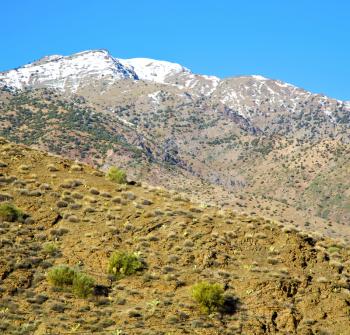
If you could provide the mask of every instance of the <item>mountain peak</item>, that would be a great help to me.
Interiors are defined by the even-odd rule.
[[[167,79],[175,75],[184,74],[192,74],[190,70],[179,64],[170,62],[145,58],[117,59],[113,57],[107,49],[96,49],[79,52],[68,56],[56,55],[46,56],[36,61],[13,70],[0,73],[0,82],[1,84],[21,89],[28,87],[52,87],[63,90],[67,89],[74,91],[84,82],[88,80],[102,79],[112,82],[122,79],[138,79],[162,83],[168,83]]]
[[[162,83],[166,82],[167,77],[181,73],[189,73],[190,75],[191,71],[179,64],[166,61],[163,61],[146,58],[133,58],[129,59],[118,59],[121,63],[130,67],[137,73],[139,79],[153,81]]]
[[[95,80],[104,79],[111,82],[122,79],[138,79],[136,73],[131,69],[124,66],[116,59],[111,56],[107,50],[90,50],[77,53],[70,56],[64,56],[56,55],[43,57],[37,61],[14,70],[0,73],[0,82],[5,85],[14,87],[20,89],[27,87],[51,87],[63,90],[69,89],[74,92],[77,88],[88,81]]]

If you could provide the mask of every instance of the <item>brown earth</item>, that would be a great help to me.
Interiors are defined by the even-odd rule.
[[[184,195],[147,185],[117,185],[105,179],[103,174],[90,167],[1,140],[0,149],[1,173],[0,177],[1,199],[13,203],[31,217],[23,222],[0,222],[0,331],[4,334],[180,334],[344,334],[350,334],[350,248],[345,242],[298,230],[294,225],[287,226],[272,220],[240,213],[234,208],[220,209],[209,205],[192,203]],[[110,287],[109,297],[92,296],[86,299],[77,298],[68,291],[60,291],[50,286],[46,279],[47,270],[58,264],[66,264],[78,268],[94,277],[98,284]],[[202,280],[221,284],[225,289],[227,313],[203,314],[191,295],[191,286]],[[111,282],[106,270],[109,255],[116,250],[137,251],[148,265],[142,273]],[[59,251],[52,256],[44,252],[44,245],[48,242],[56,243]]]

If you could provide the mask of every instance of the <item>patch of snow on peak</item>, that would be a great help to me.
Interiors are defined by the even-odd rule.
[[[136,73],[139,79],[144,80],[152,81],[161,83],[165,83],[167,77],[173,75],[178,74],[183,72],[190,73],[191,71],[179,64],[166,61],[161,61],[145,58],[134,58],[130,59],[118,59],[122,64],[131,67]]]
[[[274,83],[279,86],[281,87],[288,88],[295,88],[297,87],[293,85],[288,83],[283,82],[279,80],[275,80]]]
[[[269,80],[269,79],[260,75],[251,75],[251,77],[257,80],[263,80],[261,81]]]
[[[201,75],[201,77],[206,78],[204,79],[212,81],[214,84],[218,84],[219,83],[221,79],[215,76],[205,75]]]

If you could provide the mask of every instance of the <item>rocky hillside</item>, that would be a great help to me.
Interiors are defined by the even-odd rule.
[[[347,334],[350,328],[350,248],[343,241],[325,238],[320,235],[300,231],[293,225],[286,226],[267,218],[243,214],[236,208],[220,209],[204,203],[191,203],[185,195],[144,184],[117,184],[106,179],[103,173],[85,165],[1,140],[0,145],[0,199],[0,321],[1,334],[78,334],[82,333],[131,335],[144,334]],[[210,311],[202,309],[192,289],[203,281],[216,288],[220,297]],[[117,273],[109,266],[111,255],[119,255],[126,252],[135,261],[128,271]],[[74,272],[73,285],[68,278]]]
[[[350,200],[348,171],[350,164],[349,146],[350,130],[350,103],[311,93],[283,82],[258,76],[246,76],[221,79],[214,77],[194,74],[188,69],[178,64],[139,58],[125,60],[112,57],[107,51],[97,50],[84,52],[70,56],[51,56],[17,69],[0,74],[1,89],[0,96],[0,134],[14,141],[31,145],[106,169],[110,165],[124,166],[136,178],[191,193],[198,198],[208,201],[241,206],[248,212],[254,212],[319,230],[333,236],[349,236]]]

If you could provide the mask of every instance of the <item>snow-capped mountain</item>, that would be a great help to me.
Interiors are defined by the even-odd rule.
[[[163,84],[175,85],[180,88],[187,88],[193,90],[193,94],[206,95],[212,93],[220,81],[219,77],[194,74],[187,68],[179,64],[170,62],[144,58],[121,59],[115,58],[106,50],[92,50],[78,53],[68,56],[54,55],[45,57],[37,61],[12,70],[0,73],[0,86],[6,85],[17,89],[45,87],[55,88],[67,92],[76,92],[78,88],[98,80],[108,84],[112,84],[123,79],[127,79],[148,81]]]
[[[71,56],[63,56],[57,55],[45,57],[37,61],[16,69],[0,73],[0,83],[19,89],[27,87],[49,87],[58,89],[75,91],[81,84],[87,81],[100,80],[101,79],[112,82],[122,79],[138,79],[136,73],[129,67],[124,66],[118,59],[114,58],[105,50],[97,50],[95,51],[87,51],[78,53]]]
[[[78,53],[68,56],[54,55],[45,57],[39,60],[16,69],[0,73],[0,85],[5,85],[19,89],[30,87],[36,88],[41,87],[48,87],[70,92],[75,92],[78,88],[97,80],[102,80],[104,83],[111,84],[123,79],[141,80],[164,84],[176,85],[182,87],[194,88],[200,86],[201,95],[213,90],[221,79],[215,77],[195,75],[188,69],[179,64],[175,63],[144,58],[121,59],[115,58],[105,50],[92,50]]]
[[[188,68],[176,63],[145,58],[119,59],[113,57],[107,50],[90,50],[67,56],[54,55],[45,57],[37,61],[10,71],[0,73],[0,86],[6,85],[17,89],[46,87],[58,89],[66,93],[75,93],[85,87],[97,86],[91,91],[97,94],[104,92],[114,85],[126,79],[133,82],[144,81],[155,85],[154,91],[159,91],[159,85],[166,85],[165,89],[175,88],[195,98],[205,97],[213,103],[220,104],[249,119],[264,116],[267,122],[271,113],[278,112],[296,113],[306,110],[321,110],[329,119],[334,119],[334,111],[340,108],[349,112],[350,108],[349,103],[342,102],[322,95],[314,94],[289,84],[276,80],[272,80],[258,75],[234,77],[225,79],[212,76],[194,74]]]

